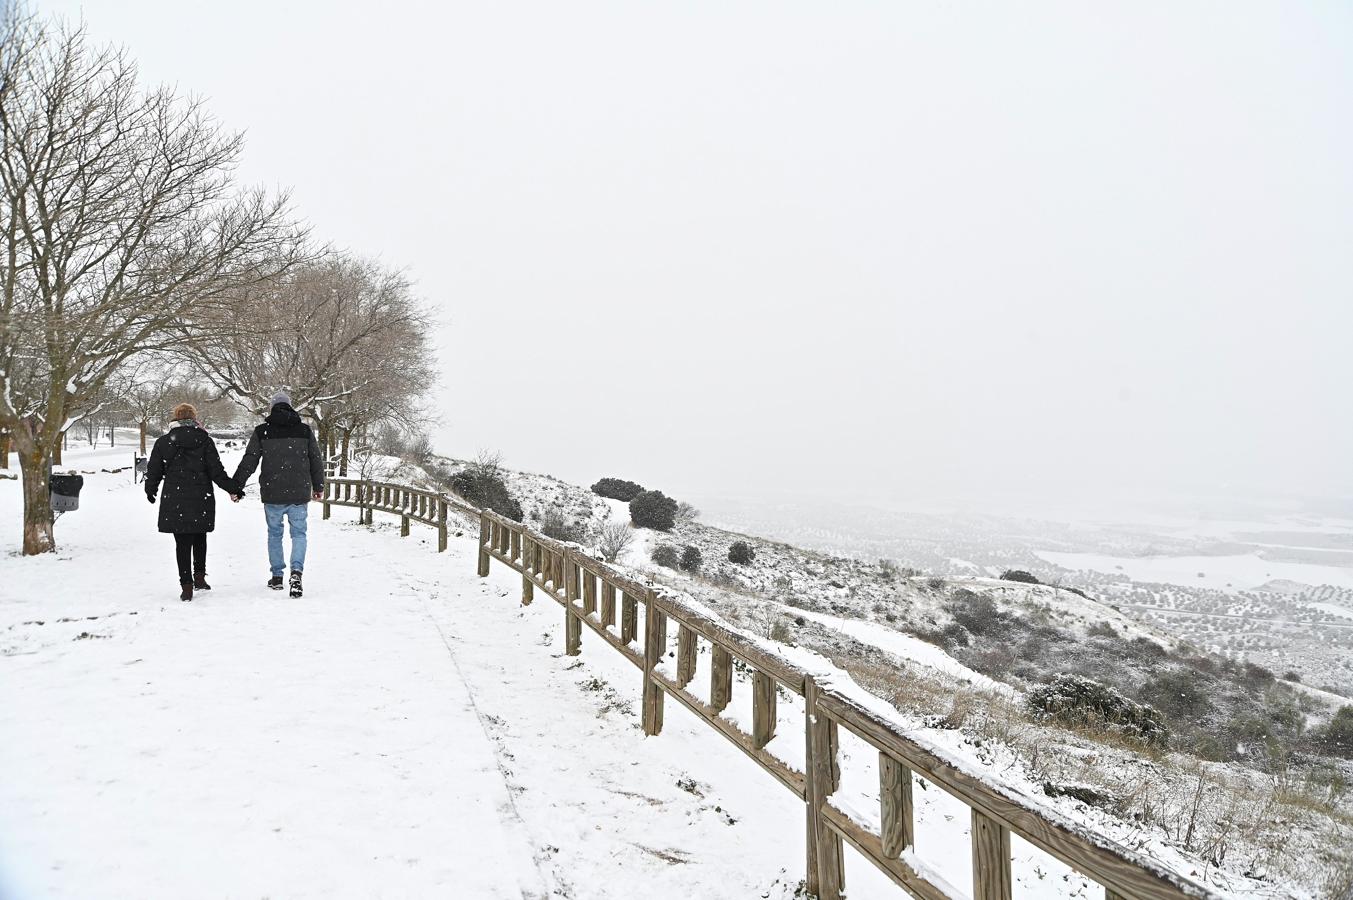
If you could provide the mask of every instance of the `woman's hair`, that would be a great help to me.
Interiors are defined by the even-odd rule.
[[[174,421],[191,419],[196,420],[198,416],[196,408],[191,403],[179,403],[173,410],[171,417]]]

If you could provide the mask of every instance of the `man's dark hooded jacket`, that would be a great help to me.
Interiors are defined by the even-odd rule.
[[[233,477],[242,489],[262,459],[262,468],[259,479],[261,501],[267,504],[304,504],[324,488],[324,462],[312,430],[291,406],[281,403],[273,406],[270,413],[252,434],[243,457]]]

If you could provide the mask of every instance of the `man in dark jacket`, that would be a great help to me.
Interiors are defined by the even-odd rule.
[[[252,433],[243,457],[233,478],[242,490],[262,459],[262,469],[259,480],[260,496],[264,505],[268,534],[268,547],[271,575],[268,586],[276,591],[283,588],[282,574],[286,566],[282,543],[284,520],[288,523],[291,537],[290,576],[290,596],[302,596],[302,572],[305,565],[308,501],[322,499],[324,486],[324,461],[312,430],[292,407],[290,397],[283,391],[272,397],[271,412]]]

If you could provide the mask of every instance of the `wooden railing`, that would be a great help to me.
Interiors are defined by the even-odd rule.
[[[844,884],[843,845],[845,841],[911,895],[927,900],[961,897],[916,854],[912,799],[913,773],[965,803],[971,815],[972,900],[1012,900],[1011,834],[1018,836],[1105,887],[1106,900],[1154,900],[1215,897],[1209,889],[1081,825],[1023,793],[981,777],[956,756],[912,733],[890,713],[886,704],[853,688],[833,686],[830,671],[811,672],[779,654],[774,646],[728,627],[687,599],[656,587],[587,554],[580,546],[558,542],[489,510],[479,510],[444,495],[387,483],[335,478],[325,487],[325,518],[331,505],[355,506],[368,524],[374,510],[400,515],[403,535],[414,520],[440,529],[439,549],[445,550],[448,508],[479,521],[478,575],[488,576],[493,558],[522,574],[522,605],[530,604],[539,588],[563,606],[565,652],[580,654],[584,627],[642,672],[642,727],[647,736],[662,732],[665,697],[670,696],[727,739],[804,802],[807,845],[806,886],[821,900],[840,900]],[[878,751],[879,816],[853,816],[832,799],[840,784],[839,730],[843,728]],[[782,691],[803,711],[803,763],[800,769],[769,749],[778,729],[777,700]],[[751,671],[752,718],[750,731],[724,713],[733,699],[737,664]],[[692,693],[702,641],[710,647],[708,696]],[[667,664],[669,622],[676,625],[675,664]],[[876,829],[860,820],[879,822]]]

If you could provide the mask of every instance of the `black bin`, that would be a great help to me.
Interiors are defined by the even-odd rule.
[[[83,476],[76,474],[53,474],[50,479],[51,503],[53,512],[67,512],[77,510],[79,506],[79,495],[84,483]]]

